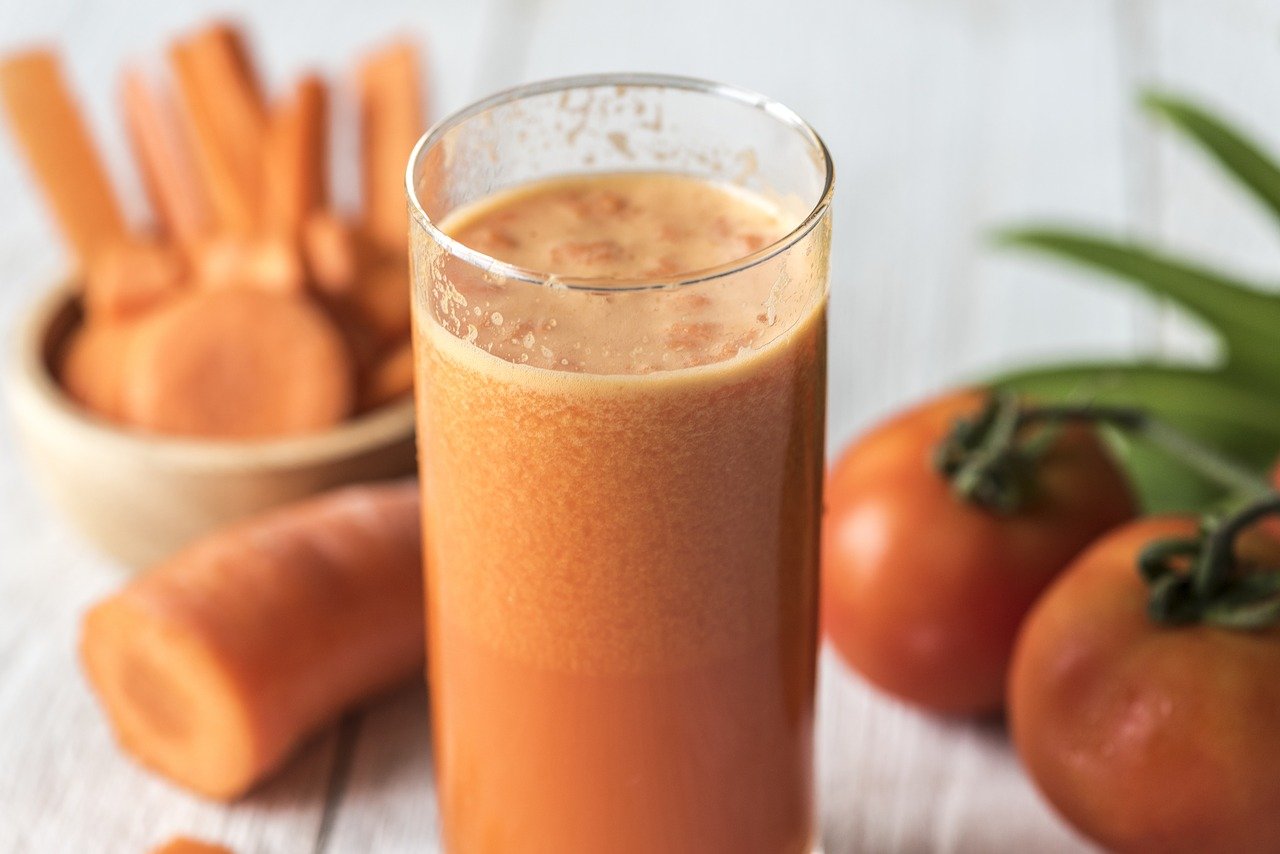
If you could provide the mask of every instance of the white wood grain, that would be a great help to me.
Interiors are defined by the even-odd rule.
[[[438,816],[433,779],[428,697],[421,683],[403,691],[363,715],[358,725],[357,744],[346,772],[345,792],[320,854],[342,854],[346,852],[375,851],[381,854],[415,854],[438,851]]]

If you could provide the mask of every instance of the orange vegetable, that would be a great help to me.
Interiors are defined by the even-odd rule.
[[[249,289],[193,291],[159,308],[142,323],[127,357],[123,409],[127,422],[161,433],[229,439],[277,437],[317,431],[339,422],[349,414],[354,404],[353,371],[342,335],[321,309],[299,297]]]
[[[306,215],[327,205],[327,90],[323,81],[315,75],[306,75],[299,81],[290,95],[277,109],[272,117],[266,140],[264,177],[264,214],[268,231],[282,235],[295,236],[301,228]]]
[[[169,54],[201,174],[219,225],[229,231],[245,233],[259,224],[262,170],[262,153],[267,125],[267,115],[262,90],[250,65],[240,32],[229,25],[211,25],[175,43]]]
[[[60,383],[72,399],[89,410],[112,420],[120,420],[122,416],[124,387],[124,364],[136,335],[136,324],[126,323],[83,324],[74,330],[66,342],[55,372]]]
[[[407,206],[404,187],[404,175],[413,146],[426,127],[416,47],[401,41],[366,56],[357,73],[360,105],[363,207],[363,227],[376,245],[383,250],[402,254],[407,251],[408,231]]]
[[[183,836],[172,839],[160,846],[152,850],[151,854],[234,854],[231,849],[221,845],[206,842]]]
[[[302,248],[312,277],[317,288],[324,293],[334,295],[350,293],[355,285],[357,275],[358,255],[354,237],[345,222],[336,214],[326,211],[316,211],[306,218],[302,232]]]
[[[424,643],[417,483],[348,488],[246,521],[194,543],[92,608],[84,619],[80,643],[82,663],[123,748],[145,765],[193,791],[218,799],[236,798],[277,768],[303,741],[352,705],[422,674]]]
[[[163,233],[188,246],[194,243],[208,227],[210,216],[208,200],[194,170],[193,155],[180,131],[169,99],[152,85],[139,70],[125,71],[121,88],[125,125],[146,188]]]
[[[34,50],[0,59],[0,99],[8,115],[10,128],[23,151],[68,243],[82,266],[88,264],[99,250],[126,237],[126,226],[115,196],[82,117],[66,85],[56,57],[50,51]]]
[[[306,288],[306,271],[302,257],[293,242],[281,236],[260,236],[252,237],[230,234],[222,234],[200,242],[195,248],[194,255],[195,279],[198,286],[207,289],[243,288],[258,289],[277,293],[302,294]]]
[[[180,253],[170,246],[149,241],[130,240],[107,247],[100,251],[87,269],[84,300],[89,322],[122,320],[136,317],[180,292],[186,284],[186,267]]]

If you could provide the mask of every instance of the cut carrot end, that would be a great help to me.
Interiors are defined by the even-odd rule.
[[[424,648],[419,494],[416,482],[347,488],[271,512],[199,539],[91,609],[83,620],[80,647],[82,664],[122,747],[145,765],[199,793],[222,800],[236,797],[276,769],[302,742],[351,705],[421,674]]]
[[[234,684],[195,635],[170,625],[131,599],[116,596],[94,607],[84,618],[80,648],[82,662],[90,682],[106,710],[119,744],[142,764],[207,797],[222,800],[234,799],[248,789],[261,771],[251,723],[245,718],[244,703]]]

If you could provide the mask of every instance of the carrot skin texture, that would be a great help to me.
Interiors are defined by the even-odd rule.
[[[120,90],[122,110],[129,139],[153,209],[164,234],[189,247],[203,235],[209,224],[210,215],[208,201],[195,173],[194,158],[176,121],[176,114],[168,94],[152,84],[139,69],[129,69],[123,74]]]
[[[263,207],[267,230],[292,237],[298,234],[307,215],[327,206],[328,110],[328,90],[323,80],[313,73],[303,76],[272,114],[266,137],[263,183]]]
[[[408,216],[403,183],[406,166],[414,144],[425,129],[423,100],[417,51],[413,44],[402,42],[390,45],[367,56],[360,66],[357,80],[360,103],[363,209],[363,226],[375,244],[384,251],[403,254],[408,246]]]
[[[67,242],[73,250],[81,266],[88,264],[100,249],[124,238],[127,232],[124,217],[83,118],[63,76],[56,55],[46,50],[33,50],[0,59],[0,102],[5,108],[11,130],[23,152]]]
[[[192,544],[93,607],[83,621],[80,647],[82,663],[122,746],[140,762],[188,789],[217,800],[235,799],[277,769],[302,742],[349,707],[422,674],[424,646],[418,489],[416,481],[345,488],[238,524]]]
[[[267,127],[267,114],[261,87],[250,65],[241,32],[227,25],[211,25],[174,44],[169,56],[200,173],[219,227],[237,233],[249,233],[260,224],[262,153]]]

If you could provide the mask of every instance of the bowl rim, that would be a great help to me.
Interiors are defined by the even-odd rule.
[[[17,328],[9,361],[8,385],[11,396],[24,396],[67,431],[87,442],[96,442],[104,451],[130,455],[185,468],[216,470],[292,468],[326,462],[401,442],[413,436],[415,416],[413,398],[387,404],[347,420],[324,432],[279,439],[236,441],[179,438],[124,428],[93,415],[67,396],[50,371],[44,355],[50,325],[79,297],[78,276],[66,275],[30,303]]]

